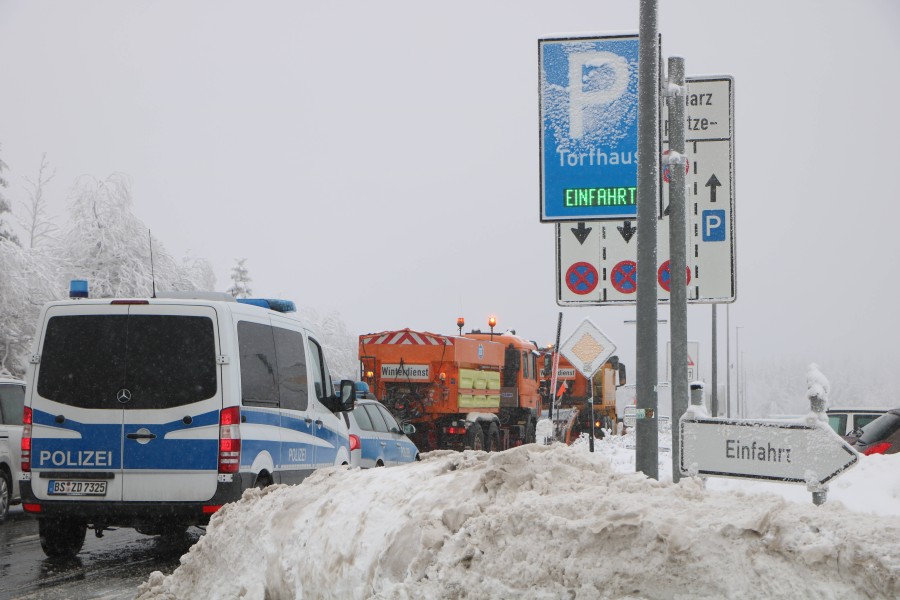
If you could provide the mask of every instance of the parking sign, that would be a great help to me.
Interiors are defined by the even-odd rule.
[[[637,34],[579,38],[539,39],[541,142],[541,222],[629,218],[636,216],[638,97],[638,38]]]

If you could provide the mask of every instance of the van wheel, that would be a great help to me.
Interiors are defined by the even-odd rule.
[[[0,471],[0,523],[6,520],[10,504],[11,488],[9,477],[5,471]]]
[[[74,557],[82,548],[86,534],[86,524],[82,522],[58,519],[43,518],[38,520],[41,547],[47,556],[51,558]]]
[[[495,452],[500,451],[500,439],[499,428],[496,422],[492,422],[488,430],[486,442],[486,450],[489,452]]]
[[[257,477],[254,487],[259,489],[263,489],[273,484],[268,474],[261,472]]]
[[[473,423],[469,428],[466,437],[466,448],[474,450],[484,450],[484,431],[479,423]]]

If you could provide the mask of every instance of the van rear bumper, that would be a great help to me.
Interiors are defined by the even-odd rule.
[[[211,517],[222,505],[240,499],[244,489],[250,485],[244,485],[243,476],[236,474],[232,482],[218,482],[215,494],[208,500],[200,502],[92,501],[71,498],[63,500],[40,500],[33,494],[31,481],[20,481],[22,502],[26,512],[37,518],[45,518],[76,520],[92,525],[144,528],[154,524],[164,524],[174,526],[206,525]]]

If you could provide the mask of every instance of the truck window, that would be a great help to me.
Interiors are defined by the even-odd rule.
[[[42,397],[68,405],[94,409],[127,409],[167,408],[184,405],[214,396],[217,390],[217,370],[215,362],[215,340],[212,320],[207,317],[176,315],[75,315],[50,317],[41,352],[37,391]],[[133,393],[133,400],[124,406],[116,401],[116,393],[124,387]]]
[[[299,332],[277,327],[273,327],[277,361],[279,392],[281,407],[286,409],[297,410],[306,410],[308,406],[308,393],[306,361],[302,336]]]
[[[272,326],[240,320],[237,325],[240,360],[242,403],[249,406],[278,406],[279,400],[276,378],[277,363],[273,330]]]

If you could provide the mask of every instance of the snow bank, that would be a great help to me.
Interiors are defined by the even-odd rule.
[[[181,566],[169,577],[155,572],[139,591],[139,598],[378,598],[382,599],[505,598],[792,598],[897,597],[900,593],[900,518],[853,513],[838,503],[821,505],[791,503],[778,496],[708,491],[695,479],[675,485],[650,480],[637,473],[619,473],[603,455],[559,444],[544,446],[533,444],[500,453],[441,453],[404,467],[363,471],[333,468],[318,472],[301,485],[248,491],[241,501],[225,506],[213,519],[206,535],[183,557]]]

